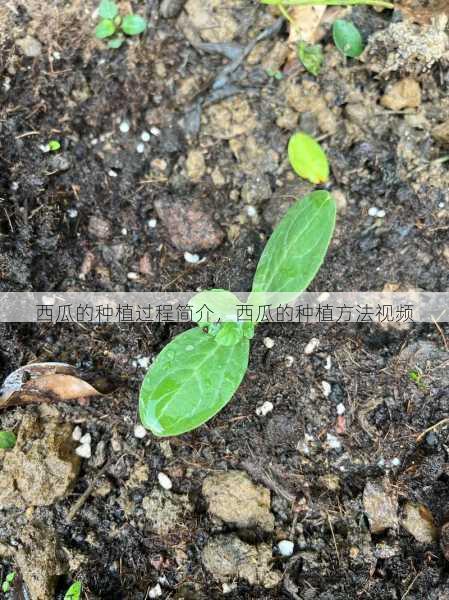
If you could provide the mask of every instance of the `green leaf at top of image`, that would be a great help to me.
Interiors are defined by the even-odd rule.
[[[117,16],[118,12],[118,8],[115,2],[111,0],[101,0],[98,10],[98,14],[104,19],[113,20]]]
[[[116,27],[113,21],[108,19],[103,19],[97,26],[95,30],[95,36],[99,39],[104,39],[113,35],[116,31]]]
[[[298,58],[308,72],[315,76],[316,76],[320,73],[324,60],[324,54],[321,45],[317,44],[308,44],[301,40],[298,45]]]
[[[308,180],[314,184],[321,184],[326,182],[329,177],[329,164],[325,153],[317,141],[309,135],[302,132],[297,132],[290,138],[288,148],[288,154],[290,163],[295,172],[301,177]]]
[[[139,414],[143,425],[157,436],[162,437],[179,435],[192,430],[209,420],[228,403],[239,386],[247,370],[249,353],[249,340],[243,337],[239,343],[229,346],[216,343],[215,339],[198,328],[193,328],[175,337],[160,353],[145,376],[140,392],[139,401]]]
[[[14,433],[13,432],[5,431],[0,431],[0,449],[13,449],[16,443],[16,437]]]
[[[275,229],[266,246],[259,261],[253,283],[251,296],[248,302],[257,305],[276,302],[284,303],[294,299],[309,286],[316,275],[325,258],[335,225],[336,215],[336,203],[328,191],[320,190],[311,193],[293,205]],[[282,292],[282,296],[275,295]],[[287,297],[290,292],[292,297]]]
[[[82,586],[81,582],[77,581],[75,581],[69,588],[66,593],[64,597],[64,600],[80,600],[81,596]]]
[[[340,19],[338,19],[334,22],[332,31],[334,43],[338,49],[343,55],[351,58],[355,58],[361,55],[364,49],[363,39],[360,32],[352,22]]]
[[[147,21],[139,15],[135,14],[129,14],[124,17],[123,21],[121,26],[124,33],[131,36],[140,34],[145,31],[147,25]]]

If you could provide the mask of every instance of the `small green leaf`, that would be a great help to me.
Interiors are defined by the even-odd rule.
[[[249,341],[245,337],[237,345],[227,346],[217,344],[213,337],[205,333],[199,328],[194,328],[177,336],[164,348],[148,371],[142,384],[139,400],[139,412],[142,423],[156,435],[161,437],[178,435],[195,429],[210,419],[228,403],[239,386],[247,370],[249,351]]]
[[[0,431],[0,449],[13,449],[16,443],[16,437],[14,433],[13,432],[5,431]]]
[[[131,36],[140,34],[145,31],[148,22],[139,15],[135,14],[131,14],[124,16],[122,24],[122,29],[124,33]]]
[[[11,572],[6,575],[6,580],[8,583],[12,583],[14,580],[16,576],[16,572]]]
[[[2,590],[4,594],[8,593],[10,589],[10,585],[9,582],[5,581],[2,584]]]
[[[324,56],[322,48],[319,44],[313,45],[308,44],[302,41],[300,41],[298,45],[298,57],[300,61],[308,72],[315,76],[316,76],[320,73],[324,60]]]
[[[57,140],[50,140],[48,143],[49,152],[50,151],[55,152],[59,150],[60,150],[61,146],[60,142]]]
[[[291,293],[291,299],[295,298],[310,285],[323,262],[334,230],[336,215],[336,203],[327,191],[321,190],[311,193],[293,205],[276,228],[265,247],[257,267],[249,302],[257,305],[276,302],[287,303],[285,296],[276,298],[276,293]]]
[[[95,36],[99,39],[103,39],[111,36],[116,32],[116,28],[112,20],[104,19],[97,26],[95,30]]]
[[[64,597],[64,600],[80,600],[81,596],[82,586],[81,582],[77,581],[70,586],[70,587],[67,591]]]
[[[117,16],[118,12],[118,8],[116,4],[111,0],[101,0],[98,11],[99,14],[103,19],[112,20]]]
[[[364,49],[363,40],[361,34],[355,25],[351,22],[340,19],[337,19],[333,25],[333,38],[336,46],[344,56],[355,58],[361,55]]]
[[[124,41],[124,39],[119,37],[111,39],[108,43],[108,48],[115,49],[117,49],[121,47]]]
[[[300,132],[293,135],[290,139],[288,147],[288,154],[290,163],[295,172],[301,177],[315,184],[321,184],[326,182],[329,177],[329,164],[325,153],[319,144],[310,136],[304,133]]]

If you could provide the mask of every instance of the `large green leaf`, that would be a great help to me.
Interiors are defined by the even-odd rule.
[[[307,288],[317,273],[324,259],[334,230],[336,215],[336,203],[327,191],[321,190],[311,193],[293,205],[272,234],[263,252],[256,271],[249,303],[254,304],[271,303],[281,297],[276,297],[276,293],[290,292],[292,300]],[[284,302],[290,301],[283,297]]]
[[[140,392],[139,405],[140,418],[144,426],[160,437],[178,435],[192,430],[209,420],[228,403],[239,386],[247,369],[249,353],[249,340],[243,337],[237,345],[228,346],[216,343],[214,337],[204,333],[199,327],[187,331],[174,338],[161,352],[145,376]]]

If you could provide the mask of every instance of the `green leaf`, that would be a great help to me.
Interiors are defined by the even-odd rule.
[[[64,597],[64,600],[80,600],[81,596],[82,586],[81,582],[77,581],[70,586],[70,587],[67,591]]]
[[[148,22],[139,15],[135,14],[131,14],[125,16],[122,23],[122,29],[124,33],[131,36],[140,34],[145,31]]]
[[[323,262],[334,230],[336,215],[336,203],[327,191],[321,190],[311,193],[293,205],[276,228],[265,247],[257,267],[249,303],[257,305],[271,303],[276,300],[285,303],[290,300],[276,298],[276,292],[291,293],[291,299],[295,298],[310,285]]]
[[[104,19],[97,26],[95,30],[95,36],[99,39],[103,39],[111,36],[116,32],[116,28],[112,20]]]
[[[305,42],[300,41],[298,45],[298,57],[300,61],[308,72],[315,76],[317,76],[321,70],[324,60],[324,56],[322,48],[319,44],[314,45],[310,45]]]
[[[124,41],[124,39],[119,37],[111,39],[108,43],[108,48],[115,49],[117,49],[121,47]]]
[[[249,351],[249,341],[245,337],[237,345],[227,346],[217,344],[213,337],[204,333],[200,328],[194,328],[183,333],[176,337],[164,348],[148,371],[141,387],[139,402],[139,412],[142,423],[158,437],[178,435],[192,430],[209,420],[228,403],[239,386],[247,370]]]
[[[238,298],[231,292],[223,289],[212,289],[202,291],[196,294],[190,299],[189,304],[192,309],[192,320],[200,323],[204,322],[235,321],[237,317],[237,306],[242,304]]]
[[[103,19],[112,20],[117,16],[118,12],[118,8],[116,4],[111,0],[101,0],[98,11],[99,14]]]
[[[5,578],[8,583],[12,583],[14,580],[16,576],[16,572],[11,572],[7,574],[6,578]]]
[[[0,431],[0,449],[9,449],[14,448],[14,447],[16,443],[16,437],[14,433],[13,432],[5,431]]]
[[[332,31],[334,42],[336,46],[344,56],[355,58],[361,55],[364,49],[363,40],[361,34],[355,25],[351,22],[340,19],[338,19],[334,22]]]
[[[304,133],[300,132],[293,135],[290,139],[288,147],[288,154],[290,163],[295,172],[301,177],[310,181],[315,184],[325,183],[329,177],[329,164],[325,153],[319,144],[310,136]]]
[[[2,590],[5,594],[10,591],[10,586],[9,582],[5,581],[2,584]]]

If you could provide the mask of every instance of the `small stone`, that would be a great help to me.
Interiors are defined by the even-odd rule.
[[[146,131],[143,131],[141,134],[141,140],[146,143],[150,141],[151,137],[150,133]]]
[[[76,454],[82,458],[88,459],[91,458],[91,448],[90,444],[83,444],[76,448]]]
[[[128,272],[127,275],[127,279],[129,279],[131,281],[135,281],[139,279],[139,274],[135,272]]]
[[[319,346],[320,343],[318,338],[312,338],[305,347],[304,352],[307,356],[315,352]]]
[[[193,149],[189,151],[186,162],[186,170],[188,178],[195,183],[197,183],[204,177],[206,170],[206,165],[203,153],[197,149]]]
[[[343,214],[346,212],[347,206],[347,200],[346,196],[341,190],[337,189],[332,191],[332,197],[334,198],[338,212]]]
[[[148,221],[148,227],[151,228],[156,228],[157,224],[157,220],[153,218]]]
[[[381,99],[382,106],[394,111],[399,111],[405,108],[416,108],[420,106],[421,102],[421,89],[419,83],[414,79],[410,78],[406,78],[388,86],[384,95]]]
[[[247,208],[246,206],[246,211],[247,215],[251,218],[255,218],[257,216],[257,212],[256,208],[252,206],[248,206]]]
[[[110,223],[104,219],[96,216],[90,216],[88,226],[88,231],[89,235],[95,238],[103,240],[109,238],[111,234],[112,229]]]
[[[78,210],[75,208],[71,208],[67,210],[67,214],[70,219],[74,219],[77,218],[78,214]]]
[[[81,444],[91,444],[91,435],[90,433],[86,433],[79,440]]]
[[[170,18],[174,18],[178,16],[182,9],[184,5],[186,0],[162,0],[160,7],[160,12],[162,17],[167,19]]]
[[[216,187],[222,187],[225,185],[226,181],[225,177],[223,175],[218,166],[215,166],[211,174],[211,177],[213,182]]]
[[[146,429],[141,425],[140,426],[139,424],[134,427],[134,436],[139,439],[142,439],[146,437],[147,433]]]
[[[438,531],[434,521],[433,516],[429,509],[424,505],[419,503],[407,502],[404,508],[404,515],[401,521],[401,526],[405,529],[419,542],[425,544],[432,544],[438,537]]]
[[[150,130],[150,133],[155,136],[160,136],[161,132],[162,131],[158,128],[153,126]]]
[[[158,480],[161,487],[166,490],[171,490],[173,485],[172,482],[168,476],[162,472],[158,473]]]
[[[239,528],[258,527],[266,531],[272,531],[274,527],[274,517],[270,511],[270,491],[262,486],[254,484],[244,471],[229,471],[208,475],[203,483],[202,490],[207,501],[210,514],[229,524],[232,524]]]
[[[275,344],[274,340],[272,338],[266,337],[265,337],[263,341],[265,347],[269,349],[273,348]]]
[[[367,481],[363,495],[363,499],[364,509],[367,515],[372,533],[377,534],[382,532],[389,528],[396,529],[398,521],[397,512],[398,508],[396,495],[387,482],[382,483]]]
[[[431,132],[434,139],[445,144],[449,143],[449,118],[448,120],[434,127]]]
[[[293,356],[289,355],[288,354],[285,358],[285,364],[287,368],[289,368],[294,364],[295,360]]]
[[[117,172],[112,169],[111,168],[108,172],[108,175],[113,178],[116,178],[118,174],[117,173]]]
[[[257,176],[248,178],[242,187],[241,194],[243,200],[247,205],[259,204],[266,200],[270,199],[272,195],[271,183],[269,177],[266,175],[259,175]]]
[[[122,121],[119,126],[120,131],[125,134],[128,133],[130,129],[130,125],[128,121]]]
[[[283,540],[278,543],[278,549],[281,556],[285,557],[289,557],[293,555],[294,549],[294,543],[291,541],[287,540]]]
[[[263,417],[272,412],[274,407],[272,403],[268,401],[266,401],[260,406],[256,408],[256,415],[260,417]]]
[[[17,45],[18,45],[22,52],[26,57],[33,58],[40,56],[42,49],[42,44],[35,38],[31,36],[26,36],[26,37],[17,41]]]
[[[371,217],[376,217],[378,214],[378,208],[376,207],[370,207],[368,211],[368,215]]]
[[[203,208],[199,202],[185,202],[181,200],[174,200],[168,201],[157,199],[154,204],[157,214],[166,228],[171,242],[178,250],[192,252],[211,250],[219,246],[224,239],[224,234],[220,227],[212,220],[208,212]]]
[[[140,154],[144,153],[145,149],[145,145],[142,143],[138,143],[136,147],[136,152]]]
[[[242,541],[234,534],[217,536],[209,541],[203,549],[202,560],[205,567],[212,575],[216,579],[222,582],[230,582],[236,579],[245,579],[251,585],[261,585],[267,588],[273,587],[279,583],[282,577],[281,572],[271,571],[272,555],[271,547],[266,544],[255,546],[250,545]]]
[[[379,218],[384,218],[386,215],[386,211],[382,209],[380,209],[379,211],[378,209],[377,216]]]

